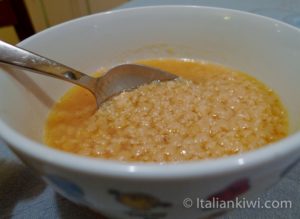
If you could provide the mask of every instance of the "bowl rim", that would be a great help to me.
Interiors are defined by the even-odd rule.
[[[9,144],[13,151],[20,151],[24,154],[41,162],[45,163],[58,167],[87,174],[124,178],[137,178],[150,180],[153,179],[170,179],[179,178],[212,176],[225,173],[242,171],[246,169],[250,169],[273,161],[277,161],[286,156],[300,149],[300,132],[291,135],[279,141],[253,151],[221,158],[204,160],[162,164],[158,163],[123,162],[96,158],[86,157],[61,151],[57,149],[51,148],[46,145],[30,139],[11,128],[0,118],[0,136]],[[179,8],[193,8],[199,10],[207,10],[232,13],[238,16],[248,16],[268,22],[275,22],[292,30],[300,33],[300,29],[280,21],[267,17],[243,11],[214,7],[187,5],[163,5],[161,6],[150,6],[119,9],[85,16],[53,26],[30,37],[18,44],[20,46],[24,46],[31,41],[44,35],[51,31],[61,28],[69,24],[93,17],[119,13],[131,13],[135,11],[150,10],[161,10]]]

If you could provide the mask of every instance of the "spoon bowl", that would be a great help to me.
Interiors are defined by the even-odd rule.
[[[168,72],[155,68],[136,64],[124,64],[116,66],[107,71],[102,77],[95,78],[85,74],[67,66],[29,51],[6,43],[0,40],[0,63],[8,64],[8,65],[25,69],[33,72],[67,81],[87,89],[93,94],[96,100],[98,109],[100,105],[111,97],[123,91],[134,89],[142,85],[150,83],[154,81],[165,81],[175,79],[177,76]]]

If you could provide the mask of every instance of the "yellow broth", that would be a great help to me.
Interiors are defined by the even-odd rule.
[[[181,77],[173,81],[163,82],[155,82],[140,87],[132,91],[124,92],[105,102],[97,112],[94,98],[87,90],[77,87],[72,88],[57,102],[49,114],[45,127],[45,143],[50,146],[61,150],[82,155],[107,159],[126,161],[157,162],[169,162],[197,160],[227,156],[256,149],[287,136],[288,130],[288,123],[287,114],[277,95],[262,83],[254,78],[243,73],[215,64],[190,60],[155,59],[151,60],[141,60],[139,63],[159,68],[176,74]]]

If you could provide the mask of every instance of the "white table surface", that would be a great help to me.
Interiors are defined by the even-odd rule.
[[[86,219],[92,219],[96,218],[103,219],[104,217],[89,210],[78,206],[68,201],[57,194],[18,160],[10,151],[4,143],[0,141],[0,219],[33,219],[37,218],[50,219],[54,218],[73,219],[85,218]],[[120,8],[135,7],[153,5],[182,4],[213,6],[243,10],[268,16],[284,21],[296,26],[300,27],[300,0],[134,0],[119,7]],[[241,209],[233,211],[218,218],[231,218],[236,219],[241,218],[245,219],[260,218],[274,218],[295,219],[300,218],[300,163],[298,163],[280,182],[260,196],[262,202],[265,200],[290,200],[294,203],[292,209]]]

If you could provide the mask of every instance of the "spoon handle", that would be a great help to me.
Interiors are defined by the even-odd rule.
[[[15,66],[31,71],[44,75],[53,77],[67,81],[78,85],[86,88],[93,92],[95,88],[96,84],[96,79],[89,76],[73,69],[64,65],[26,50],[15,46],[13,46],[0,40],[0,63],[2,63]]]

